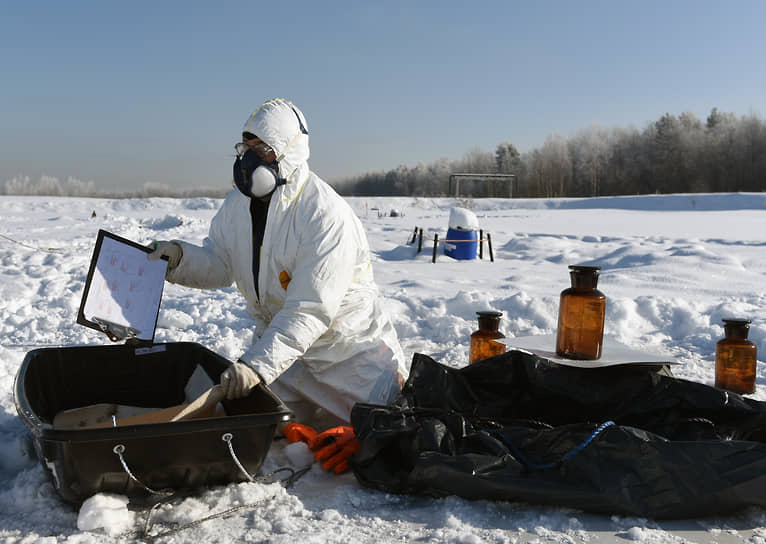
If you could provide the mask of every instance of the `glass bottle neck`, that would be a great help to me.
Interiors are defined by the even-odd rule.
[[[479,329],[483,331],[495,332],[498,331],[500,319],[497,317],[479,317],[478,320]]]
[[[747,339],[749,332],[749,327],[746,325],[726,325],[724,328],[726,338],[735,339]]]
[[[598,282],[598,272],[585,272],[573,271],[570,272],[571,286],[576,289],[596,289]]]

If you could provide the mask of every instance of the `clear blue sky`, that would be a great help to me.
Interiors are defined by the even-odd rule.
[[[248,114],[267,98],[288,97],[302,109],[309,123],[312,169],[327,180],[447,157],[455,160],[474,148],[492,152],[500,142],[511,141],[523,152],[540,146],[550,132],[567,136],[594,123],[642,128],[665,113],[693,112],[703,121],[713,107],[738,114],[766,114],[765,0],[560,1],[293,1],[284,3],[248,1],[40,1],[3,3],[0,7],[0,184],[14,176],[73,178],[95,182],[97,187],[131,189],[149,182],[175,187],[214,187],[231,183],[232,147]]]

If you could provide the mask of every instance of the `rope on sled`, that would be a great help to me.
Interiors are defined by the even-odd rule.
[[[275,499],[277,495],[273,495],[255,502],[230,508],[224,511],[193,521],[172,529],[153,535],[148,534],[151,528],[151,519],[154,511],[165,502],[161,500],[150,509],[144,524],[142,539],[155,540],[173,535],[214,519],[226,517],[240,510],[253,508],[267,501]],[[284,478],[271,483],[279,482],[284,483],[286,488],[289,488],[311,469],[310,465],[298,470],[288,467],[280,467],[262,476],[254,477],[247,472],[237,457],[231,443],[232,433],[225,433],[221,439],[227,443],[232,457],[238,467],[245,475],[251,483],[261,483],[282,472],[289,472],[290,474]]]
[[[233,437],[231,433],[225,433],[222,437],[223,441],[227,442],[230,454],[232,457],[236,465],[251,483],[263,481],[277,473],[285,471],[291,472],[291,475],[279,481],[281,482],[285,482],[287,488],[291,487],[294,483],[310,469],[310,465],[297,471],[291,468],[287,467],[278,468],[266,475],[259,477],[254,477],[247,471],[239,460],[234,450],[232,443],[232,439]]]
[[[193,521],[172,529],[153,535],[148,535],[151,528],[151,518],[155,509],[162,505],[162,502],[155,504],[150,510],[145,522],[142,538],[146,539],[155,540],[173,535],[201,524],[214,519],[226,517],[240,510],[249,509],[256,507],[265,502],[275,499],[277,495],[273,495],[252,503],[233,507],[221,512]],[[310,465],[299,470],[295,470],[289,467],[281,467],[269,473],[251,480],[254,483],[260,483],[270,478],[275,474],[286,471],[291,473],[287,477],[276,481],[285,483],[285,487],[289,488],[301,477],[311,469]]]
[[[122,444],[118,444],[113,448],[113,452],[117,455],[125,471],[133,481],[150,493],[162,496],[172,496],[175,492],[169,489],[158,491],[152,489],[136,478],[128,466],[122,454],[124,453],[126,447]]]
[[[269,500],[276,498],[276,495],[255,502],[230,508],[222,512],[205,517],[188,523],[170,530],[165,531],[154,535],[147,534],[151,528],[150,519],[153,512],[160,504],[160,502],[151,509],[146,521],[142,539],[148,539],[152,541],[179,533],[183,531],[199,525],[207,521],[219,518],[223,518],[240,510],[245,509],[253,508]]]
[[[244,467],[239,460],[234,450],[232,443],[232,439],[233,437],[231,433],[226,433],[222,436],[222,440],[226,442],[231,456],[237,466],[240,470],[247,478],[251,483],[255,480]]]

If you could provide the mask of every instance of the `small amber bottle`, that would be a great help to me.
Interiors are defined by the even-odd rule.
[[[571,287],[561,292],[558,320],[556,344],[556,353],[560,356],[567,358],[581,360],[595,360],[601,357],[606,304],[606,296],[596,288],[598,281],[600,266],[570,265]]]
[[[505,344],[494,341],[506,337],[499,331],[499,327],[501,312],[493,311],[477,311],[479,329],[471,334],[470,338],[469,365],[476,361],[500,354],[505,352],[506,348]]]
[[[725,338],[717,342],[715,353],[715,386],[740,394],[749,394],[755,392],[757,348],[748,338],[750,320],[743,319],[725,318],[724,323]]]

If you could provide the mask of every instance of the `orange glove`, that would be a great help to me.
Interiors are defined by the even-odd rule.
[[[283,432],[288,442],[292,443],[301,441],[307,444],[310,449],[312,444],[318,434],[312,427],[298,423],[290,422],[284,427]]]
[[[315,452],[315,459],[322,462],[322,467],[328,471],[333,470],[337,475],[349,470],[348,459],[357,453],[362,446],[356,438],[352,427],[348,426],[339,426],[327,430],[317,435],[309,444],[309,448]]]

